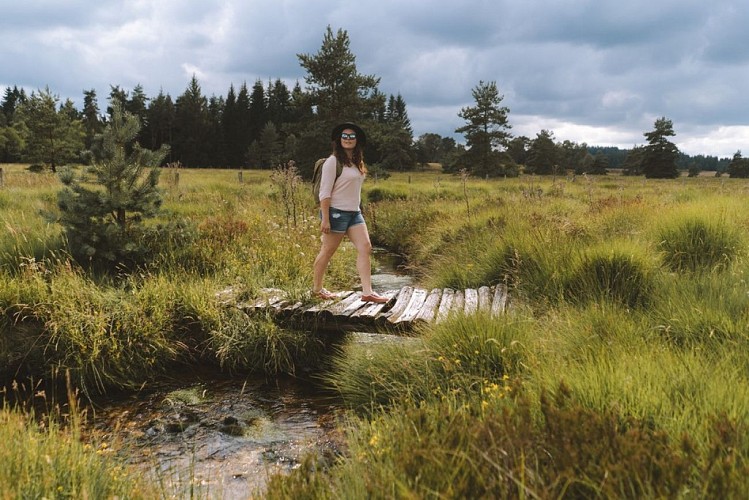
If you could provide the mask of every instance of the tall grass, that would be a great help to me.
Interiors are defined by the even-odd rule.
[[[346,497],[745,497],[749,491],[748,396],[746,258],[744,249],[749,221],[744,180],[703,178],[659,181],[630,178],[466,180],[465,188],[457,177],[410,173],[367,185],[373,196],[365,210],[373,241],[402,252],[425,286],[471,287],[507,283],[512,307],[504,317],[453,317],[400,344],[344,345],[321,376],[356,412],[349,415],[345,454],[334,462],[310,457],[289,479],[274,478],[267,496]],[[300,300],[308,290],[320,227],[311,199],[295,225],[284,216],[279,195],[265,172],[246,172],[240,184],[234,171],[185,170],[166,187],[164,224],[178,218],[182,232],[155,241],[153,260],[137,274],[111,277],[91,276],[67,261],[54,229],[16,222],[54,204],[54,179],[28,177],[0,195],[9,231],[0,236],[0,357],[37,375],[66,369],[90,393],[140,383],[171,369],[200,362],[228,370],[257,370],[272,375],[328,366],[329,339],[279,328],[262,316],[249,317],[233,306],[267,288],[283,288]],[[354,249],[344,244],[328,271],[330,288],[355,286]],[[234,300],[226,301],[216,293],[228,290]]]
[[[510,284],[515,311],[503,318],[460,317],[422,332],[418,342],[376,350],[348,345],[327,378],[354,408],[367,410],[351,421],[346,460],[300,469],[287,479],[276,478],[269,493],[296,493],[308,485],[311,497],[603,497],[701,497],[741,498],[749,494],[749,442],[744,431],[747,425],[747,292],[743,246],[749,213],[738,200],[745,190],[743,182],[687,181],[672,183],[622,178],[605,182],[591,179],[586,184],[565,182],[548,188],[541,180],[531,192],[513,181],[490,183],[495,207],[472,200],[471,207],[480,207],[467,222],[459,204],[443,194],[438,218],[425,218],[403,235],[411,262],[424,266],[431,285],[464,287],[503,282]],[[411,204],[414,212],[430,209],[430,203],[416,197],[391,202],[393,207]],[[398,217],[381,221],[378,231],[400,230]]]
[[[116,457],[109,442],[92,440],[82,443],[79,426],[75,421],[63,427],[54,419],[44,419],[42,424],[34,418],[4,405],[0,412],[0,440],[4,443],[0,450],[0,497],[7,498],[121,498],[125,499],[154,498],[167,492],[161,492],[141,480],[136,472],[128,470],[124,463]]]

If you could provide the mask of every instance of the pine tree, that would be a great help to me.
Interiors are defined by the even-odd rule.
[[[86,170],[84,175],[78,176],[72,168],[66,168],[59,175],[65,187],[58,193],[59,221],[65,229],[71,254],[81,263],[110,270],[112,265],[121,264],[130,266],[142,263],[148,250],[143,245],[143,219],[157,216],[162,200],[158,189],[159,165],[168,152],[166,145],[156,152],[142,148],[135,140],[140,129],[139,120],[133,114],[123,112],[121,103],[116,100],[112,103],[112,116],[103,133],[96,137],[92,150],[94,157],[94,164]]]
[[[174,133],[174,125],[176,118],[175,107],[170,94],[164,94],[162,89],[157,97],[151,100],[147,113],[147,118],[146,123],[142,126],[149,138],[150,149],[157,149],[162,147],[162,145],[171,145]],[[172,161],[170,156],[169,161]]]
[[[268,121],[268,108],[263,83],[258,79],[253,86],[252,91],[249,97],[248,116],[248,141],[260,140],[263,129]]]
[[[480,82],[472,91],[472,95],[475,101],[475,106],[462,108],[458,116],[466,120],[466,125],[457,129],[457,133],[464,134],[468,148],[465,160],[472,174],[479,176],[497,176],[503,174],[501,155],[496,152],[505,147],[510,136],[507,131],[510,127],[507,116],[509,108],[501,106],[502,96],[497,89],[496,82]]]
[[[175,135],[172,146],[174,150],[174,157],[187,167],[205,167],[210,161],[207,157],[204,142],[209,135],[208,99],[203,95],[197,79],[194,75],[185,92],[177,100],[175,104]]]
[[[84,91],[84,96],[82,116],[82,120],[85,133],[85,137],[84,141],[86,149],[90,149],[93,143],[94,137],[102,131],[103,127],[95,89]]]
[[[731,178],[749,178],[749,159],[743,158],[741,151],[739,149],[734,155],[730,163],[727,168],[727,172]]]
[[[38,93],[33,92],[27,101],[21,104],[16,110],[14,125],[25,145],[23,158],[27,161],[41,163],[50,166],[51,170],[56,172],[56,167],[70,161],[78,160],[84,147],[84,133],[82,124],[73,108],[72,103],[64,105],[58,113],[57,106],[59,98],[55,96],[47,89]]]
[[[339,29],[336,35],[328,25],[320,51],[316,55],[298,54],[301,65],[308,73],[305,79],[312,104],[316,109],[318,118],[327,124],[333,124],[348,120],[361,122],[373,109],[368,99],[379,84],[379,78],[360,74],[357,69],[354,55],[350,50],[350,40],[346,31]]]
[[[655,121],[654,131],[643,133],[649,143],[644,148],[642,160],[642,169],[646,178],[675,178],[679,176],[677,164],[677,160],[679,156],[679,151],[675,144],[669,141],[668,137],[675,136],[671,120],[662,117]]]
[[[558,162],[558,150],[554,142],[553,132],[546,130],[541,130],[535,139],[531,141],[528,152],[527,167],[526,172],[542,175],[552,174],[555,173],[555,167]]]
[[[356,122],[369,132],[365,158],[371,158],[371,151],[376,149],[373,117],[378,107],[382,105],[381,98],[382,94],[377,93],[378,77],[359,74],[355,62],[355,56],[351,53],[349,37],[346,31],[339,29],[336,34],[328,25],[320,50],[315,54],[297,54],[301,65],[307,72],[305,79],[307,86],[306,92],[292,96],[301,117],[291,131],[297,138],[297,164],[301,174],[310,178],[315,160],[330,152],[330,131],[335,124],[347,121]]]

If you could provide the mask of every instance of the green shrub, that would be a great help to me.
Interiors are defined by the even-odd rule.
[[[712,498],[743,498],[749,491],[748,469],[744,455],[747,443],[735,422],[720,418],[708,423],[716,437],[708,449],[699,451],[688,437],[674,440],[650,422],[620,415],[615,408],[593,411],[578,404],[568,389],[562,384],[554,394],[544,393],[535,401],[518,390],[513,397],[500,396],[472,404],[460,398],[448,398],[419,405],[404,403],[391,411],[379,413],[371,420],[355,422],[347,441],[350,458],[326,468],[307,465],[285,478],[276,477],[271,484],[270,497],[278,498],[281,491],[310,491],[311,498],[420,498],[436,496],[447,498],[676,498],[693,495]]]
[[[658,247],[661,252],[663,263],[670,269],[677,272],[684,271],[691,272],[721,270],[728,266],[737,256],[743,246],[740,235],[736,230],[725,223],[696,218],[687,218],[660,229]]]
[[[600,301],[612,301],[630,307],[640,307],[649,303],[655,286],[653,273],[649,270],[647,264],[633,255],[614,251],[606,253],[595,253],[583,257],[581,261],[566,280],[565,293],[568,298],[575,302]]]

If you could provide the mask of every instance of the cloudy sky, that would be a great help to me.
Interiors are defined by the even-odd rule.
[[[296,54],[318,52],[326,27],[347,30],[359,73],[378,76],[382,93],[403,95],[416,136],[430,131],[448,137],[464,123],[457,115],[461,108],[473,104],[471,91],[481,81],[495,81],[508,108],[512,134],[533,137],[542,129],[553,131],[555,139],[627,148],[644,143],[643,133],[652,130],[656,119],[663,116],[673,121],[676,143],[684,153],[732,156],[738,149],[749,154],[749,50],[749,2],[741,0],[156,0],[0,0],[0,91],[13,84],[30,91],[47,87],[62,99],[72,98],[80,108],[84,89],[95,89],[103,109],[112,84],[129,90],[140,83],[150,98],[162,90],[176,99],[195,74],[205,95],[226,95],[230,85],[280,78],[292,86],[306,76]]]

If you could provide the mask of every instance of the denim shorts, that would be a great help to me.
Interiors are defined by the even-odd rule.
[[[331,228],[331,232],[336,233],[345,233],[350,227],[366,223],[360,211],[345,211],[330,207],[329,212],[329,217]]]

